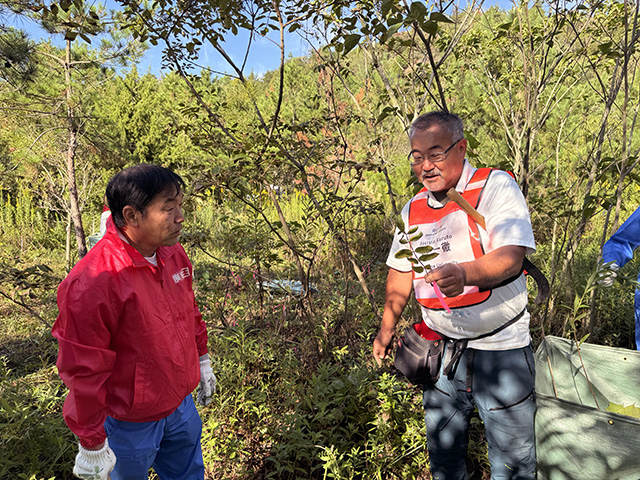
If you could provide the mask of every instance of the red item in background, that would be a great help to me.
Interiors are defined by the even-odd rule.
[[[427,340],[437,340],[443,338],[439,334],[426,325],[424,322],[420,322],[413,325],[414,330],[423,338]]]

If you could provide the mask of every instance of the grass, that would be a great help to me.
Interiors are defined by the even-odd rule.
[[[50,334],[40,323],[29,318],[17,316],[10,323],[3,314],[0,323],[2,330],[0,345],[0,427],[3,433],[0,437],[0,478],[48,479],[54,477],[58,479],[73,478],[70,474],[61,469],[61,465],[69,465],[75,456],[75,443],[62,418],[62,406],[66,389],[58,377],[55,365],[57,346]]]

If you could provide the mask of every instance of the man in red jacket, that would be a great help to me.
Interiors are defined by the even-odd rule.
[[[73,471],[79,478],[143,480],[152,466],[161,479],[204,480],[204,468],[200,442],[202,424],[190,393],[200,384],[197,398],[200,404],[208,405],[215,390],[215,380],[207,349],[207,331],[195,301],[192,285],[192,266],[178,239],[183,224],[182,205],[184,182],[177,174],[160,166],[142,164],[124,170],[110,179],[106,194],[113,216],[108,220],[106,234],[71,271],[58,290],[59,315],[53,327],[53,334],[59,341],[58,368],[60,376],[69,389],[63,410],[64,419],[69,427],[79,438],[79,451]]]

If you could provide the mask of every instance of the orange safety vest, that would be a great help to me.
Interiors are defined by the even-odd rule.
[[[423,234],[421,238],[411,243],[413,248],[430,244],[439,255],[434,260],[437,265],[448,263],[458,263],[475,260],[485,254],[477,224],[453,200],[440,207],[436,208],[429,206],[427,189],[423,188],[411,201],[409,208],[409,230],[417,226],[419,231]],[[413,271],[413,283],[417,301],[426,308],[433,310],[445,310],[436,296],[433,286],[423,280],[424,274]],[[485,185],[494,169],[490,168],[480,168],[474,173],[462,195],[476,210],[480,202]],[[465,286],[463,293],[455,297],[446,297],[446,303],[451,309],[480,304],[490,297],[492,290],[482,290],[475,286]]]

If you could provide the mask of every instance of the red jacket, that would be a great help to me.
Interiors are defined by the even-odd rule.
[[[119,420],[134,422],[156,421],[170,415],[196,387],[200,381],[199,357],[207,352],[207,330],[196,304],[192,286],[192,266],[182,246],[161,247],[156,250],[158,266],[153,266],[135,249],[120,239],[113,222],[109,218],[106,234],[71,271],[59,287],[57,297],[59,313],[52,332],[59,342],[58,369],[60,376],[69,389],[63,410],[64,420],[85,447],[93,447],[102,443],[106,437],[103,426],[107,415]]]

